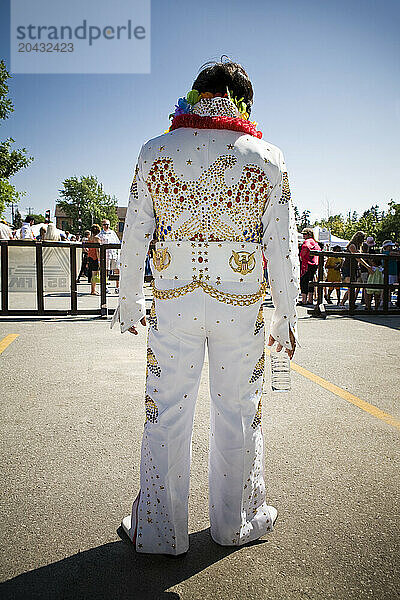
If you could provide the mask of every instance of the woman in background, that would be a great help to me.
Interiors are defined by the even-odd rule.
[[[365,239],[365,233],[361,231],[357,231],[353,236],[349,242],[345,249],[346,252],[356,253],[360,253],[362,245]],[[342,267],[342,279],[343,283],[350,283],[350,257],[345,257]],[[339,305],[344,306],[349,296],[349,289],[347,289],[343,298]],[[361,261],[363,265],[367,268],[370,266],[361,259],[358,259],[359,263]],[[355,299],[358,295],[359,289],[356,290]],[[354,283],[357,279],[355,276]]]
[[[88,276],[90,276],[91,288],[91,295],[100,295],[96,290],[96,283],[99,282],[99,269],[100,255],[99,248],[95,248],[91,247],[93,248],[88,248]],[[90,236],[88,240],[89,243],[102,243],[98,235],[100,232],[100,226],[97,224],[93,224],[90,231]]]
[[[45,241],[57,241],[57,242],[61,241],[61,237],[60,234],[54,224],[55,223],[49,223],[47,227],[47,229],[44,238]]]
[[[340,302],[340,292],[341,272],[341,268],[343,260],[342,258],[331,256],[327,260],[325,265],[327,272],[326,282],[338,282],[338,286],[326,288],[325,299],[328,304],[332,304],[331,295],[334,289],[336,289],[337,299],[337,304],[341,303]],[[332,248],[333,252],[341,252],[341,246],[337,245]]]
[[[314,233],[311,228],[307,228],[302,231],[302,234],[305,240],[301,246],[300,257],[301,264],[300,265],[300,286],[302,297],[302,301],[298,304],[303,305],[313,305],[313,289],[310,290],[309,282],[312,282],[316,273],[318,265],[318,257],[310,254],[310,250],[320,251],[321,249],[314,237]]]

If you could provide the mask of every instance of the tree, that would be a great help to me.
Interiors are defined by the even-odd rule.
[[[60,190],[60,194],[65,199],[58,202],[59,207],[64,211],[66,215],[72,218],[73,223],[71,229],[75,234],[90,228],[93,223],[100,223],[102,219],[106,218],[110,220],[111,228],[116,228],[118,221],[116,210],[117,202],[116,198],[106,194],[95,176],[70,177],[63,181],[63,189]]]
[[[30,216],[34,219],[35,223],[35,224],[44,223],[45,221],[45,217],[41,214],[30,213]]]
[[[14,222],[13,224],[16,229],[18,229],[22,227],[22,218],[21,214],[17,208],[14,214]]]
[[[392,199],[389,203],[389,209],[386,214],[384,214],[380,224],[380,229],[377,235],[377,238],[380,243],[387,239],[395,240],[399,240],[400,236],[400,203],[395,203]]]
[[[386,239],[397,240],[400,236],[400,204],[396,203],[392,200],[389,204],[389,209],[386,213],[379,209],[379,205],[375,205],[363,212],[359,217],[355,211],[348,213],[346,220],[341,213],[320,221],[316,221],[314,225],[318,225],[326,228],[330,230],[332,234],[345,239],[349,239],[358,231],[362,231],[368,236],[373,236],[377,243],[381,243]]]
[[[311,224],[310,219],[310,211],[308,210],[304,210],[301,215],[300,220],[300,226],[302,231],[305,228],[310,227]]]
[[[16,141],[12,138],[8,138],[0,143],[0,216],[2,215],[6,206],[12,203],[17,203],[23,194],[18,192],[9,180],[11,176],[15,175],[19,170],[26,167],[32,162],[33,158],[28,156],[25,148],[17,149],[12,149],[12,144]],[[0,121],[6,120],[15,109],[10,98],[8,98],[8,79],[11,77],[6,68],[4,61],[0,60]]]

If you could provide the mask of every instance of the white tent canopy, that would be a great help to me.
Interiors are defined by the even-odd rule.
[[[329,246],[332,247],[337,245],[342,247],[340,248],[345,248],[348,244],[350,240],[345,240],[338,237],[332,234],[327,228],[323,228],[319,226],[313,228],[315,240],[324,243],[324,246]]]

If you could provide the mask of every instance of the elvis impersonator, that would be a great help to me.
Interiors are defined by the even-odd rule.
[[[150,241],[156,239],[152,260],[154,280],[153,302],[149,319],[145,400],[146,420],[142,442],[139,493],[133,504],[131,515],[123,519],[122,526],[138,552],[182,555],[188,550],[188,496],[193,418],[206,344],[208,349],[211,402],[209,474],[209,511],[212,539],[220,545],[244,545],[273,530],[278,510],[267,504],[263,470],[263,440],[261,424],[261,404],[265,358],[264,324],[262,306],[265,287],[263,276],[263,251],[268,263],[269,280],[275,308],[268,345],[277,344],[277,351],[284,349],[292,358],[296,343],[296,302],[298,294],[298,260],[297,233],[285,164],[281,150],[261,139],[262,135],[249,120],[253,91],[248,75],[240,65],[232,62],[206,64],[186,98],[179,98],[169,131],[147,142],[141,149],[132,184],[122,244],[119,305],[114,314],[111,327],[118,320],[122,331],[137,334],[136,323],[146,325],[143,286],[144,264]]]

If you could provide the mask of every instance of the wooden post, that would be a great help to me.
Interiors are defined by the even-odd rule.
[[[323,282],[324,270],[324,254],[322,251],[318,256],[318,266],[317,283]],[[318,286],[317,289],[317,299],[318,309],[319,311],[319,306],[322,302],[323,298],[323,292],[324,288],[322,286]]]
[[[354,286],[350,286],[349,291],[349,315],[353,315],[355,311],[355,290]],[[350,284],[355,283],[356,275],[356,259],[354,255],[350,255]]]
[[[106,279],[107,275],[106,264],[106,247],[103,243],[100,246],[100,281],[101,303],[100,310],[101,316],[107,316],[107,306],[106,285]]]
[[[36,242],[36,275],[37,297],[37,307],[39,316],[44,314],[44,289],[43,266],[43,256],[42,251],[43,247],[41,242]]]
[[[4,241],[1,245],[1,310],[2,314],[6,314],[8,311],[8,243]]]
[[[76,251],[76,245],[71,244],[69,251],[70,251],[70,279],[71,299],[70,297],[71,303],[71,314],[76,316],[77,312],[77,284],[76,280],[77,276]]]
[[[385,288],[384,286],[383,293],[383,313],[388,313],[389,311],[389,295],[392,296],[389,293],[389,256],[385,256],[383,260],[384,264],[384,271],[383,275],[384,281],[383,281]]]

